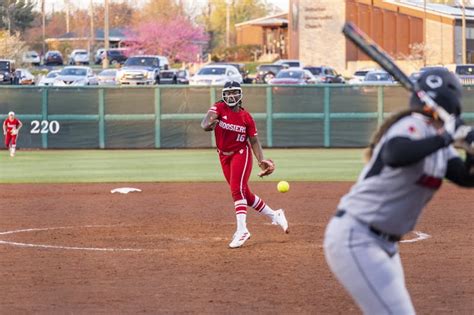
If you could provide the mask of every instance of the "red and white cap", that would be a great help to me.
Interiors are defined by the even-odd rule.
[[[8,114],[8,116],[15,116],[15,113],[12,111],[11,110]]]

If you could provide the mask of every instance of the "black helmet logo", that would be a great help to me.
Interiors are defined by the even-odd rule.
[[[432,89],[436,89],[442,86],[443,84],[443,80],[440,76],[436,75],[431,75],[427,76],[425,83]]]

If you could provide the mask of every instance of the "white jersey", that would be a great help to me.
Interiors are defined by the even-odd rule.
[[[420,114],[415,113],[403,118],[390,127],[377,145],[370,161],[365,167],[355,185],[351,188],[350,192],[341,199],[337,209],[344,210],[359,220],[384,232],[395,235],[403,235],[413,229],[423,208],[429,201],[440,186],[446,174],[448,160],[458,156],[456,150],[451,146],[438,150],[417,163],[404,167],[393,168],[383,164],[380,153],[382,148],[387,141],[395,137],[407,137],[414,140],[418,140],[436,135],[437,131],[431,124],[429,119]]]

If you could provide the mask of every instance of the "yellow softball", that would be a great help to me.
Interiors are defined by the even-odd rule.
[[[277,185],[277,190],[282,193],[288,192],[290,187],[289,183],[286,181],[280,181]]]

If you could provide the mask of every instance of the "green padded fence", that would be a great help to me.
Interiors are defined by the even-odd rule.
[[[147,87],[83,87],[79,88],[33,87],[5,87],[0,87],[0,118],[4,120],[8,111],[15,111],[24,124],[19,137],[19,147],[28,148],[184,148],[213,147],[215,143],[212,133],[202,132],[200,122],[210,105],[220,98],[221,89],[216,87],[169,86]],[[245,108],[252,113],[256,121],[262,143],[268,147],[361,147],[367,145],[371,134],[384,118],[392,112],[406,108],[409,94],[400,86],[355,86],[343,85],[283,86],[249,85],[243,88]],[[466,86],[464,98],[464,117],[468,123],[474,123],[474,86]]]

